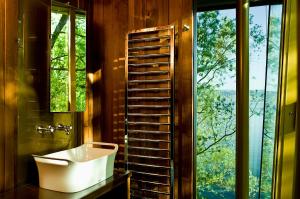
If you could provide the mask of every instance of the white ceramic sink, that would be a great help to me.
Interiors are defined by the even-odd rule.
[[[118,149],[118,145],[114,144],[95,142],[91,142],[72,149],[62,151],[41,156],[33,155],[38,168],[39,176],[39,184],[41,188],[63,192],[77,192],[87,188],[96,184],[112,176],[113,174],[115,156]],[[104,148],[98,148],[101,146],[107,146]],[[107,147],[113,148],[108,150]]]

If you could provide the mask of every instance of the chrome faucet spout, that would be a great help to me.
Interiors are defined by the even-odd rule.
[[[69,135],[72,129],[72,126],[71,125],[67,126],[69,125],[58,124],[56,128],[56,130],[61,130],[65,131],[67,135]]]

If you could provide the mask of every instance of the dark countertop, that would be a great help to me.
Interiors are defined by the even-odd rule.
[[[127,183],[128,178],[132,175],[127,171],[122,173],[119,172],[114,174],[112,177],[105,180],[93,186],[79,192],[73,193],[65,193],[53,191],[45,189],[29,184],[22,185],[14,189],[0,194],[0,198],[9,199],[62,199],[66,199],[89,198],[98,198],[108,193],[118,187]]]

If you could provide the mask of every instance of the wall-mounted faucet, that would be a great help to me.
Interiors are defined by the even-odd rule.
[[[51,125],[47,126],[49,127],[44,127],[40,125],[39,126],[38,125],[36,129],[39,134],[49,133],[53,134],[56,130],[61,131],[65,131],[67,135],[69,135],[72,129],[72,126],[71,125],[67,126],[69,125],[58,124],[56,127]]]
[[[72,130],[72,126],[71,125],[67,126],[69,125],[58,124],[56,128],[54,129],[57,130],[61,130],[65,131],[67,135],[69,135],[71,130]]]

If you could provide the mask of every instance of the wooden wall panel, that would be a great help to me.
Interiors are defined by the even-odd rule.
[[[5,188],[8,189],[14,187],[15,179],[15,159],[16,149],[17,119],[17,81],[16,76],[17,72],[16,68],[17,68],[17,39],[18,35],[17,31],[18,27],[18,0],[11,0],[6,2],[6,13],[5,17],[7,22],[6,25],[5,46],[6,50],[5,59],[5,114],[5,129],[4,127],[5,135]]]
[[[169,23],[169,0],[147,0],[145,3],[146,8],[145,17],[145,27],[151,27],[168,25]]]
[[[145,5],[146,0],[128,0],[128,8],[129,6],[128,15],[128,29],[131,30],[136,29],[140,29],[145,27]]]
[[[103,106],[104,110],[103,115],[105,121],[103,125],[103,129],[102,138],[108,142],[112,142],[113,138],[113,96],[114,88],[116,83],[114,79],[115,74],[113,73],[114,57],[116,43],[117,37],[114,27],[118,25],[119,21],[116,21],[116,9],[115,11],[114,7],[116,0],[111,1],[104,1],[103,8],[104,11],[103,16],[103,28],[104,36],[103,40],[104,54],[104,60],[102,73],[103,77],[104,85],[104,102]],[[115,14],[111,15],[110,13],[115,13]]]
[[[118,22],[113,27],[113,34],[116,36],[113,41],[114,45],[113,54],[113,63],[112,67],[113,77],[112,81],[114,82],[112,101],[113,101],[113,116],[112,120],[113,126],[113,136],[112,141],[118,143],[120,147],[119,150],[119,155],[117,158],[119,163],[123,166],[124,155],[120,155],[124,153],[124,137],[125,115],[125,78],[124,80],[125,74],[125,56],[124,58],[125,40],[126,34],[128,30],[128,23],[124,23],[124,19],[126,20],[128,16],[128,2],[121,0],[115,0],[113,6],[114,12],[118,13],[113,19],[113,21]]]
[[[17,62],[16,58],[17,54],[17,37],[18,1],[14,0],[10,1],[6,0],[0,0],[0,38],[0,93],[0,99],[1,103],[0,108],[1,113],[0,124],[1,129],[0,132],[0,170],[0,192],[12,188],[15,182],[15,172],[16,132],[16,112],[17,108],[16,85],[16,74]]]
[[[192,4],[192,0],[188,0],[183,2],[182,9],[182,24],[181,29],[185,25],[189,26],[190,30],[186,31],[182,31],[179,47],[181,49],[181,53],[178,53],[179,66],[183,66],[177,70],[181,70],[176,74],[180,73],[182,75],[180,79],[183,81],[179,84],[183,87],[178,90],[178,96],[176,99],[181,100],[178,102],[178,106],[181,106],[182,114],[180,129],[179,134],[183,144],[179,147],[182,151],[182,158],[180,161],[184,165],[181,165],[182,172],[180,178],[181,178],[180,183],[181,183],[182,193],[181,198],[193,198],[193,165],[194,161],[193,159],[194,145],[193,134],[194,130],[193,113],[193,79],[194,75],[193,70],[193,19]],[[180,96],[185,96],[184,98]]]
[[[90,119],[93,126],[92,133],[94,141],[101,141],[102,130],[101,128],[103,123],[102,104],[104,93],[102,74],[103,73],[104,53],[104,39],[103,24],[104,10],[103,6],[104,0],[93,1],[93,2],[89,7],[88,13],[88,17],[91,21],[88,22],[90,32],[87,32],[88,38],[90,37],[92,39],[88,39],[88,49],[91,53],[88,53],[89,58],[88,59],[87,72],[93,80],[91,83],[93,102],[92,118],[88,118]]]
[[[100,141],[119,143],[119,152],[123,151],[124,141],[124,91],[125,87],[124,80],[124,69],[125,61],[124,57],[125,47],[125,36],[128,30],[128,25],[127,21],[128,17],[128,1],[116,0],[111,1],[105,0],[100,1],[93,1],[88,12],[90,25],[88,33],[92,41],[88,46],[89,55],[88,70],[89,75],[93,77],[94,80],[91,84],[93,99],[93,116],[87,120],[92,121],[93,127],[93,141]]]
[[[4,52],[5,50],[5,38],[4,40],[5,32],[5,0],[0,0],[0,113],[4,113],[5,107],[5,103],[4,99],[5,95],[4,93],[5,91],[4,87],[5,87],[4,77],[4,73],[5,69],[4,70],[5,64],[4,58],[5,54]],[[4,115],[5,114],[0,114],[0,163],[0,192],[4,190],[5,184],[4,180],[5,172],[5,163],[4,165],[5,159],[5,148],[4,150],[5,144],[5,135],[3,130],[4,128]]]
[[[94,11],[91,24],[94,29],[91,34],[93,35],[93,50],[92,54],[97,57],[92,64],[94,68],[101,65],[101,79],[99,84],[95,85],[93,94],[98,95],[95,91],[102,93],[102,98],[98,99],[94,97],[94,103],[101,101],[101,107],[97,107],[94,113],[99,113],[100,117],[94,115],[92,119],[98,121],[93,123],[93,127],[102,129],[93,133],[102,135],[97,137],[105,141],[112,141],[120,143],[124,141],[119,137],[124,137],[124,125],[122,121],[124,118],[124,96],[123,89],[125,88],[124,79],[124,70],[123,65],[125,37],[126,32],[131,30],[173,24],[178,33],[176,37],[177,54],[175,65],[175,81],[176,91],[175,98],[176,103],[175,114],[175,134],[176,138],[175,147],[175,194],[176,198],[193,198],[193,192],[193,110],[193,53],[192,49],[193,45],[193,0],[131,0],[123,1],[119,0],[103,1],[92,1]],[[183,32],[181,27],[185,24],[192,28],[189,31]]]

